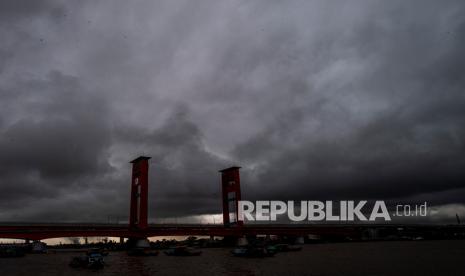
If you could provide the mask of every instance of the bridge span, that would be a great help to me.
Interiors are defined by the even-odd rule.
[[[187,224],[148,224],[148,166],[150,157],[140,156],[132,161],[132,174],[129,224],[119,224],[46,223],[0,223],[0,238],[36,240],[67,237],[109,237],[132,238],[143,238],[161,236],[212,236],[235,237],[253,235],[267,235],[296,236],[315,235],[327,238],[348,239],[360,239],[368,233],[381,233],[387,237],[391,235],[400,237],[404,235],[414,236],[449,237],[460,236],[465,238],[465,227],[461,225],[407,225],[385,224],[349,224],[345,223],[337,224],[288,224],[284,225],[272,224],[246,224],[238,217],[238,203],[241,199],[239,167],[235,166],[220,171],[221,175],[222,202],[223,212],[223,225]]]
[[[244,225],[240,227],[226,227],[222,225],[195,225],[191,224],[155,225],[149,225],[145,230],[132,230],[126,225],[98,224],[0,224],[0,238],[39,240],[66,237],[110,237],[133,238],[142,238],[162,236],[204,236],[235,237],[261,235],[302,236],[315,235],[324,238],[343,240],[361,240],[370,233],[375,232],[384,237],[393,236],[401,237],[402,235],[411,236],[420,236],[426,238],[444,238],[465,237],[465,225],[417,225],[375,224],[338,224],[276,225],[268,224]]]

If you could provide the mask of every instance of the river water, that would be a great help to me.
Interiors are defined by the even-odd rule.
[[[74,269],[68,266],[70,259],[79,253],[51,253],[39,255],[30,254],[22,258],[0,259],[0,276],[30,275],[34,276],[49,275],[63,275],[67,276],[78,275],[126,275],[130,276],[141,275],[284,275],[428,275],[465,275],[465,241],[394,241],[392,242],[377,242],[343,243],[305,245],[301,252],[279,253],[275,257],[259,259],[252,259],[232,257],[229,253],[230,249],[222,248],[203,249],[203,255],[196,257],[172,257],[161,254],[155,257],[129,257],[123,252],[111,252],[105,260],[107,265],[104,269],[97,271],[82,269]]]

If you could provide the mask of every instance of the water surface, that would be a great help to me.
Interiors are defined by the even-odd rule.
[[[161,254],[155,257],[129,257],[123,252],[111,252],[106,259],[107,267],[100,271],[92,271],[84,269],[73,269],[68,266],[70,259],[78,253],[52,253],[40,255],[34,255],[30,254],[23,258],[7,259],[0,259],[0,275],[16,276],[21,275],[31,275],[36,276],[47,275],[64,275],[68,276],[79,275],[126,275],[130,276],[141,275],[288,275],[434,275],[465,275],[465,241],[404,241],[400,242],[376,242],[305,245],[301,252],[281,253],[271,258],[251,259],[232,257],[227,248],[204,249],[201,257],[171,257]]]

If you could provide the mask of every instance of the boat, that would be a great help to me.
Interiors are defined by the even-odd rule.
[[[248,257],[257,258],[266,257],[270,257],[274,256],[276,252],[274,249],[267,247],[254,247],[248,246],[250,247],[240,247],[234,248],[231,252],[234,256],[239,257]]]
[[[85,256],[74,257],[69,264],[71,267],[78,268],[100,269],[103,268],[105,264],[103,255],[100,249],[94,250],[96,249],[92,249],[87,252]]]
[[[201,255],[202,251],[198,250],[185,246],[175,246],[177,247],[172,247],[164,251],[164,253],[168,256],[197,256]]]
[[[31,249],[31,253],[33,253],[42,254],[47,253],[47,247],[46,243],[40,242],[41,241],[37,241],[33,243]]]

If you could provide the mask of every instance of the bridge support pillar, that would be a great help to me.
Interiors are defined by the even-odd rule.
[[[150,241],[146,238],[129,238],[127,244],[127,248],[131,250],[134,249],[146,249],[150,248]]]
[[[248,245],[248,241],[246,237],[239,237],[237,240],[237,246],[246,246]]]
[[[300,236],[295,239],[295,244],[301,245],[305,243],[305,240],[303,236]]]

